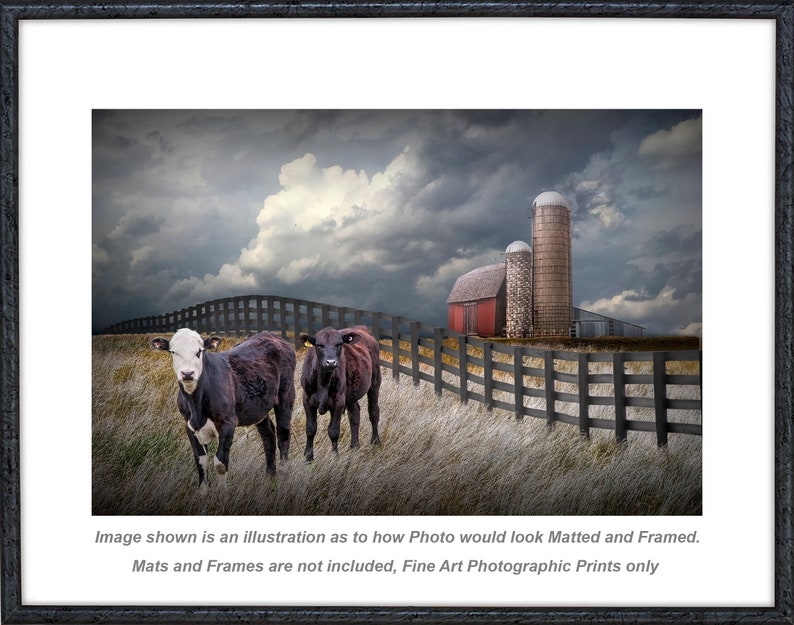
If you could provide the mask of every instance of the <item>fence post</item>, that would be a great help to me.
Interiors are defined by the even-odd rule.
[[[443,332],[441,328],[436,327],[434,330],[434,388],[436,396],[441,396],[443,388],[443,360],[442,356],[443,338]]]
[[[615,436],[617,441],[622,442],[627,441],[626,406],[625,383],[625,357],[624,352],[613,352],[613,376],[614,398],[615,422]]]
[[[228,299],[223,299],[225,300],[221,300],[220,321],[220,326],[219,330],[225,335],[228,336],[230,332],[229,309]]]
[[[393,377],[395,380],[399,379],[399,318],[393,315],[392,320],[391,339],[392,337],[392,361]]]
[[[196,330],[202,335],[206,334],[205,306],[203,303],[194,307],[195,313],[195,320]]]
[[[492,344],[486,341],[483,346],[483,369],[484,400],[485,402],[486,408],[489,412],[493,410],[493,371],[492,348]]]
[[[522,346],[515,346],[513,354],[514,399],[515,409],[515,419],[523,419],[524,415],[524,407],[523,403],[524,395],[523,368],[524,360],[524,350]]]
[[[378,354],[379,362],[378,360],[380,366],[385,366],[386,364],[381,355],[381,351],[385,350],[381,342],[379,320],[380,313],[374,312],[373,311],[371,319],[371,327],[373,335],[378,344]]]
[[[275,328],[276,318],[276,302],[278,305],[278,323],[281,330],[281,336],[286,339],[289,335],[289,327],[286,307],[287,303],[283,297],[278,297],[269,301],[269,311],[273,313],[272,322]],[[299,333],[293,333],[293,339],[297,340]]]
[[[253,328],[254,332],[259,333],[266,330],[264,318],[264,301],[262,296],[256,296],[254,300],[254,319]]]
[[[279,323],[281,330],[282,337],[286,339],[289,335],[289,328],[287,310],[287,302],[283,297],[279,297]],[[293,337],[296,341],[299,336],[299,332],[293,332]]]
[[[251,297],[246,297],[243,303],[243,309],[244,321],[243,325],[244,329],[244,336],[249,336],[252,334],[251,311],[251,307],[250,305],[251,301]]]
[[[666,352],[653,352],[654,403],[657,440],[657,446],[662,447],[666,446],[668,442],[667,422],[666,395]]]
[[[263,329],[269,331],[273,331],[274,327],[274,311],[272,298],[268,296],[264,301],[264,302],[260,300],[260,315],[264,317],[263,322]]]
[[[578,355],[578,391],[579,413],[579,430],[582,435],[589,438],[590,434],[589,405],[589,354],[581,351]]]
[[[554,362],[553,351],[544,351],[544,374],[545,392],[546,412],[547,424],[552,427],[556,419],[555,405],[554,374]]]
[[[307,334],[314,335],[316,331],[314,323],[314,308],[313,303],[302,299],[301,303],[305,304],[306,314],[305,312],[307,327]]]
[[[460,388],[460,396],[461,400],[464,404],[468,402],[468,358],[466,336],[464,335],[460,335],[458,341],[459,370]]]
[[[235,335],[238,337],[243,336],[245,331],[244,324],[244,319],[241,319],[241,314],[244,315],[244,300],[235,297],[233,307],[234,305]]]
[[[420,323],[415,321],[410,324],[411,338],[411,355],[412,377],[414,386],[418,386],[420,382],[419,355],[419,331]]]
[[[214,300],[211,304],[212,310],[212,332],[216,334],[220,334],[221,332],[219,317],[219,304],[218,300]]]

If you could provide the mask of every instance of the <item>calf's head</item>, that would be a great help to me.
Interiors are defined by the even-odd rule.
[[[313,336],[302,334],[299,339],[306,344],[313,346],[316,352],[318,365],[321,369],[327,373],[333,372],[339,365],[341,359],[342,347],[345,344],[353,344],[359,341],[360,337],[358,333],[350,331],[342,333],[335,329],[331,328],[324,328]]]
[[[221,341],[220,337],[214,336],[205,340],[196,332],[185,327],[176,332],[170,340],[159,337],[151,341],[152,346],[156,349],[170,352],[172,356],[172,363],[179,383],[186,393],[192,394],[195,390],[203,370],[203,354],[205,350],[217,347]]]

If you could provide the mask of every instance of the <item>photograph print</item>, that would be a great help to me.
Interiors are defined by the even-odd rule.
[[[148,110],[93,110],[92,144],[92,515],[702,515],[701,360],[702,312],[702,111],[696,110]]]

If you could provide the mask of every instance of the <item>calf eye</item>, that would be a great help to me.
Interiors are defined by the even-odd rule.
[[[203,351],[203,349],[199,349],[199,350],[196,355],[198,359],[201,355]]]

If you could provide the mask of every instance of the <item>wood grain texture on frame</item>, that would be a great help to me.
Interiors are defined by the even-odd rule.
[[[792,278],[794,231],[794,157],[794,6],[789,2],[686,3],[676,2],[402,2],[398,3],[374,2],[222,2],[210,3],[150,1],[106,4],[101,2],[65,3],[3,2],[0,6],[0,228],[0,300],[3,306],[0,321],[0,396],[2,400],[0,459],[0,530],[2,534],[2,622],[7,623],[211,623],[244,622],[341,624],[351,623],[474,624],[517,623],[727,623],[794,623],[794,537],[792,533],[792,432],[794,365],[794,315],[792,311]],[[417,17],[600,17],[768,19],[776,20],[777,91],[776,96],[775,291],[776,313],[775,342],[775,606],[771,608],[594,608],[585,606],[570,608],[330,607],[257,607],[33,606],[23,604],[21,591],[19,339],[19,144],[18,53],[19,20],[192,18]]]

